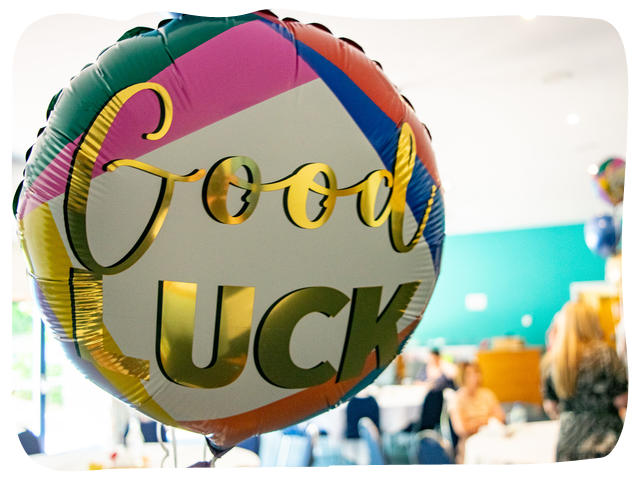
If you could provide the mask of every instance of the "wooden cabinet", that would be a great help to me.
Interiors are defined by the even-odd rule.
[[[517,350],[496,350],[478,351],[477,358],[483,378],[483,385],[493,391],[501,402],[527,402],[541,406],[542,400],[540,370],[541,350],[533,348],[526,348]]]
[[[616,349],[616,331],[621,318],[621,301],[620,296],[621,290],[620,285],[606,282],[575,282],[570,285],[571,296],[572,300],[581,302],[590,306],[598,313],[602,330],[604,335],[604,339],[612,348]]]

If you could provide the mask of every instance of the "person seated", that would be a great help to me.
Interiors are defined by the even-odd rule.
[[[488,424],[490,419],[494,418],[505,424],[505,414],[495,394],[489,389],[481,386],[482,382],[481,372],[478,363],[472,362],[462,364],[460,368],[459,388],[455,394],[454,400],[449,407],[449,413],[453,428],[459,439],[457,461],[461,464],[464,457],[464,440],[477,432],[480,428]]]
[[[404,428],[403,432],[414,432],[431,429],[436,429],[439,425],[444,401],[443,396],[444,389],[449,388],[455,389],[455,385],[452,379],[455,375],[455,367],[443,361],[437,348],[430,349],[428,360],[425,368],[421,369],[416,377],[414,384],[427,385],[427,391],[422,405],[420,418],[417,422],[413,422],[409,424]]]
[[[437,348],[430,349],[428,360],[426,365],[417,376],[415,383],[422,384],[426,384],[430,391],[441,391],[447,388],[455,388],[453,380],[455,373],[455,367],[442,360],[440,352]]]

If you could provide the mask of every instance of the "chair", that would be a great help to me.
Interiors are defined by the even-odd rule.
[[[343,454],[343,446],[333,441],[328,435],[326,431],[321,429],[315,423],[311,422],[306,425],[305,432],[311,437],[312,451],[312,461],[311,466],[318,467],[338,465],[349,465],[354,463],[348,461]]]
[[[282,466],[303,467],[310,466],[312,462],[312,445],[311,438],[306,435],[283,435],[281,442],[277,466]]]
[[[458,441],[458,437],[453,427],[448,411],[448,404],[456,393],[453,389],[448,388],[443,391],[443,402],[441,415],[438,430],[443,438],[451,447],[452,458],[455,457],[455,452],[457,448]]]
[[[313,450],[313,455],[312,466],[316,467],[320,467],[342,465],[354,465],[355,463],[345,458],[344,452],[340,445],[332,442],[328,436],[319,436],[317,443]]]
[[[140,425],[143,436],[145,442],[158,442],[158,437],[157,422],[153,421],[147,422],[141,420]],[[167,442],[167,433],[165,425],[160,425],[160,432],[161,438],[163,442]]]
[[[158,442],[157,423],[156,421],[140,421],[140,427],[144,442],[149,443]],[[167,442],[167,433],[165,425],[161,425],[161,437],[163,442]],[[129,425],[128,423],[124,430],[123,439],[123,444],[127,445],[126,444],[126,440],[129,430]]]
[[[256,435],[240,442],[235,446],[249,450],[257,454],[259,453],[260,443],[260,436]]]
[[[354,397],[348,402],[346,410],[347,421],[346,432],[346,438],[351,439],[355,439],[360,438],[359,434],[358,423],[361,418],[370,418],[379,431],[380,426],[379,419],[380,413],[379,406],[374,397],[370,396],[364,397]]]
[[[436,399],[433,404],[435,407],[424,409],[429,400],[428,394],[423,406],[423,418],[420,423],[427,426],[435,425],[431,428],[423,429],[416,433],[412,441],[412,445],[410,449],[410,459],[413,464],[453,464],[458,438],[454,431],[448,411],[448,403],[455,394],[454,390],[446,387],[439,395],[432,397]],[[438,418],[434,422],[434,417],[437,412]]]
[[[259,455],[261,462],[261,466],[288,466],[297,467],[310,466],[312,463],[312,437],[304,430],[296,427],[292,427],[283,431],[270,432],[261,436],[259,448]]]
[[[442,390],[430,390],[426,395],[422,405],[421,415],[417,430],[417,431],[428,430],[432,430],[439,426],[444,403],[443,392]]]
[[[357,427],[359,436],[365,441],[369,456],[368,465],[385,465],[386,463],[383,452],[379,431],[374,422],[369,417],[363,417],[358,420]]]
[[[260,458],[261,466],[267,467],[270,466],[277,466],[278,454],[283,433],[280,431],[276,431],[263,434],[261,436],[258,454]]]
[[[33,432],[28,429],[26,429],[17,435],[21,444],[27,455],[30,455],[44,453],[39,439]]]
[[[417,464],[453,464],[453,453],[451,448],[443,438],[435,430],[424,430],[415,435],[413,447],[411,450],[412,463]]]
[[[451,425],[445,400],[445,390],[447,394],[454,391],[447,387],[446,389],[430,390],[426,395],[423,402],[419,421],[414,422],[402,431],[385,438],[385,451],[388,457],[394,464],[419,463],[451,463],[450,459],[454,457],[454,448],[457,443],[457,439]],[[442,444],[446,450],[444,455],[435,451],[441,448],[437,445],[429,446],[433,442]],[[418,443],[424,438],[422,444]],[[432,458],[431,462],[426,460]],[[428,453],[418,453],[423,451]]]

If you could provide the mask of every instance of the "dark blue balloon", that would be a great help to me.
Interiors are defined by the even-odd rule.
[[[611,215],[601,215],[593,218],[586,223],[584,229],[585,241],[589,249],[594,253],[604,258],[616,253],[617,248],[621,235],[621,229],[619,225]]]

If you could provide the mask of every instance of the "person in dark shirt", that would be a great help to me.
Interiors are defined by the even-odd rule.
[[[440,351],[436,348],[430,349],[428,360],[425,368],[421,369],[416,378],[416,383],[422,383],[427,385],[430,391],[441,391],[447,388],[456,388],[453,379],[455,373],[446,368],[441,356]]]
[[[418,424],[412,424],[409,428],[415,430],[421,430],[434,429],[440,425],[440,421],[444,400],[443,391],[447,388],[455,389],[455,385],[450,373],[444,366],[439,350],[434,348],[430,351],[428,361],[426,367],[422,370],[422,374],[418,376],[416,383],[426,384],[428,388],[422,407],[420,419]]]

